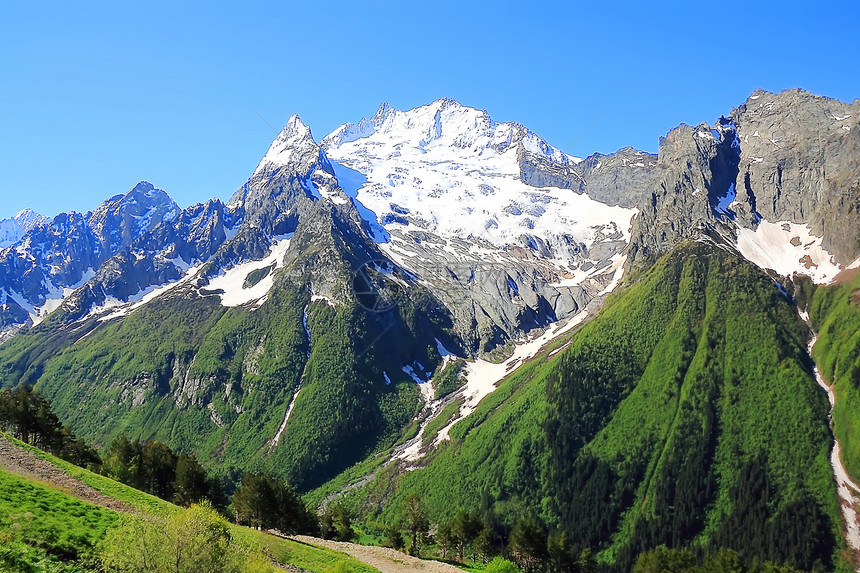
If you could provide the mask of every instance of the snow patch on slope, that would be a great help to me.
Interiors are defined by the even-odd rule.
[[[433,437],[432,447],[436,447],[444,441],[450,439],[449,431],[455,424],[474,412],[482,400],[494,391],[501,380],[512,373],[525,362],[536,355],[548,342],[581,324],[589,314],[583,311],[566,322],[553,324],[541,335],[517,345],[511,357],[501,363],[493,363],[479,359],[467,362],[463,372],[466,379],[465,385],[452,395],[428,404],[434,415],[424,421],[418,435],[405,448],[395,455],[395,458],[408,462],[415,462],[423,456],[422,443],[428,438],[422,434],[433,418],[441,412],[443,403],[463,398],[463,402],[453,419]],[[445,360],[455,359],[456,355],[445,349],[437,338],[437,346]]]
[[[739,227],[737,246],[743,256],[760,267],[773,270],[781,275],[790,276],[795,274],[808,275],[816,284],[828,284],[844,268],[836,262],[833,256],[822,247],[822,238],[812,234],[808,224],[800,224],[782,221],[772,222],[762,219],[755,231]]]
[[[88,269],[79,281],[72,285],[60,288],[49,282],[47,283],[48,291],[48,295],[44,304],[39,307],[34,307],[30,315],[33,325],[39,324],[52,312],[61,306],[64,300],[76,290],[92,279],[95,275],[94,269]]]
[[[221,299],[221,304],[226,307],[233,307],[252,303],[263,304],[273,286],[275,274],[283,265],[284,256],[289,246],[292,234],[275,238],[268,256],[260,260],[247,262],[237,265],[218,276],[210,279],[206,291],[215,291]],[[262,271],[268,267],[272,267],[267,274],[254,285],[246,286],[246,280],[253,271]]]
[[[102,305],[91,310],[90,315],[96,315],[107,311],[111,312],[98,317],[98,321],[107,321],[122,317],[127,316],[139,308],[160,297],[165,295],[180,286],[187,284],[196,277],[204,265],[200,264],[189,269],[183,277],[176,281],[161,285],[148,287],[129,297],[128,301],[122,301],[110,296]]]

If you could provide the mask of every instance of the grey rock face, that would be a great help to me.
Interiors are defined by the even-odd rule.
[[[579,189],[595,199],[608,204],[626,207],[640,207],[650,199],[651,190],[657,179],[657,155],[626,147],[611,155],[593,154],[577,165],[581,173],[582,183]]]
[[[755,228],[761,219],[809,224],[814,234],[824,235],[824,246],[842,264],[848,264],[860,255],[860,135],[857,130],[860,101],[847,104],[799,90],[789,90],[777,95],[758,90],[744,104],[714,126],[678,127],[661,140],[656,181],[652,186],[650,204],[645,204],[635,222],[629,252],[628,267],[642,268],[681,241],[696,236],[704,229],[731,238],[737,226]]]
[[[555,161],[545,156],[526,151],[521,147],[518,154],[521,172],[521,179],[524,183],[536,187],[555,187],[569,189],[579,189],[584,183],[582,174],[575,164]]]
[[[88,215],[87,220],[88,225],[101,244],[101,251],[105,253],[116,253],[121,247],[130,245],[139,237],[151,231],[164,221],[170,221],[176,218],[181,210],[164,191],[157,189],[150,183],[142,181],[126,194],[114,196]]]
[[[796,89],[776,94],[758,90],[730,116],[737,126],[741,149],[740,171],[737,185],[751,197],[759,214],[769,220],[809,223],[815,234],[824,236],[824,247],[842,263],[849,263],[860,254],[860,99],[849,104]]]
[[[691,237],[694,231],[704,225],[714,226],[718,218],[734,218],[733,214],[719,213],[720,200],[730,194],[736,177],[738,151],[733,131],[730,125],[722,125],[722,131],[703,124],[695,128],[683,125],[673,130],[661,140],[657,168],[657,181],[651,193],[651,201],[643,206],[635,222],[629,250],[628,266],[635,268],[647,266],[679,242]]]

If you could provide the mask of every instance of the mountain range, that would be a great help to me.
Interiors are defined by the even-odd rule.
[[[759,90],[712,125],[678,126],[662,138],[656,155],[626,147],[613,154],[574,158],[519,124],[494,122],[487,113],[446,98],[405,112],[383,104],[372,117],[343,125],[320,141],[293,115],[248,179],[226,203],[216,199],[182,209],[165,192],[144,181],[86,213],[61,213],[50,220],[28,210],[0,223],[0,386],[34,385],[74,432],[103,447],[118,435],[159,440],[195,453],[217,474],[263,469],[288,480],[321,504],[340,495],[359,515],[385,518],[410,491],[423,491],[434,519],[452,518],[457,508],[487,512],[506,524],[528,514],[618,570],[628,570],[638,553],[655,546],[723,546],[808,569],[843,567],[860,548],[847,536],[828,457],[831,443],[826,397],[817,385],[807,342],[812,328],[819,336],[812,355],[838,396],[831,429],[843,444],[856,443],[851,403],[860,397],[860,348],[856,270],[860,265],[860,99],[850,104],[796,90],[774,94]],[[848,471],[860,476],[860,450],[845,445],[842,458]]]

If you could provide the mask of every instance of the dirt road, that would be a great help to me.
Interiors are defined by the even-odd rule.
[[[134,511],[130,504],[112,498],[87,485],[46,461],[39,458],[31,452],[18,447],[4,437],[0,435],[0,467],[11,473],[48,483],[71,495],[93,504],[102,506],[115,511],[128,513]]]
[[[462,569],[436,561],[422,560],[392,549],[373,546],[366,546],[349,543],[332,541],[306,536],[291,536],[292,539],[315,546],[322,547],[345,553],[377,569],[382,573],[463,573]]]

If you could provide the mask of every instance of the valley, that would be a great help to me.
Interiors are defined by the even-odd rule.
[[[193,455],[207,476],[230,492],[261,476],[294,489],[333,532],[344,515],[355,521],[365,542],[390,544],[407,529],[404,507],[417,507],[432,556],[442,558],[456,547],[472,568],[499,554],[529,571],[632,571],[662,551],[694,554],[699,564],[729,553],[751,571],[754,563],[800,571],[856,570],[860,540],[856,510],[860,469],[860,308],[857,304],[860,247],[860,102],[847,103],[795,89],[776,94],[758,90],[711,125],[679,125],[662,137],[657,155],[626,147],[611,155],[572,157],[523,126],[445,98],[405,111],[383,104],[375,114],[318,139],[297,115],[291,117],[247,180],[227,202],[215,199],[185,208],[145,180],[86,213],[62,213],[50,219],[26,211],[0,225],[0,388],[33,390],[45,399],[61,425],[107,458],[117,442],[163,445],[176,455]],[[3,466],[35,479],[54,480],[27,468],[1,438]],[[358,551],[380,570],[384,551],[332,545],[348,553]],[[96,501],[99,495],[69,482],[70,490]],[[221,509],[235,517],[236,497]]]

